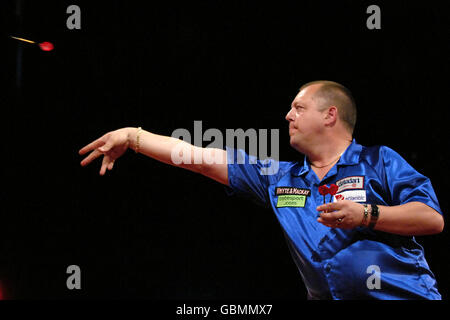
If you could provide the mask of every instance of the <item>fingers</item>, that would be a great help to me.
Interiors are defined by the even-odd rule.
[[[92,150],[94,150],[104,145],[106,143],[101,139],[104,137],[100,138],[87,145],[81,149],[79,150],[79,154],[82,155]]]
[[[101,168],[100,171],[100,175],[102,175],[103,176],[106,172],[107,169],[112,170],[114,164],[114,160],[109,156],[108,155],[104,155]]]
[[[332,212],[325,212],[320,214],[320,216],[317,221],[323,223],[335,223],[338,219],[342,219],[344,218],[344,214],[340,211],[336,211]]]
[[[337,201],[339,202],[334,202],[328,203],[321,205],[316,208],[319,211],[333,211],[341,209],[345,204],[343,201]]]
[[[102,153],[96,149],[84,159],[82,160],[80,164],[83,166],[85,166],[87,165],[94,160],[99,157]]]
[[[110,139],[111,140],[107,140],[109,141],[101,147],[100,146],[99,151],[103,152],[107,152],[114,146],[114,142]]]
[[[84,159],[79,163],[83,166],[85,166],[102,155],[104,155],[100,171],[100,175],[104,175],[105,174],[107,169],[112,170],[115,160],[111,157],[108,155],[101,152],[97,149],[96,149]]]
[[[107,159],[107,156],[106,155],[103,157],[102,164],[100,171],[100,175],[103,176],[105,174],[107,167],[109,163]]]
[[[78,151],[80,155],[86,154],[87,152],[92,151],[86,158],[82,160],[80,164],[83,166],[87,165],[97,158],[103,154],[104,155],[101,166],[99,174],[103,176],[106,172],[106,170],[112,170],[114,164],[114,160],[111,156],[107,154],[114,146],[114,140],[110,137],[109,133],[105,135],[85,146]]]
[[[335,211],[335,212],[326,213],[322,213],[318,219],[316,221],[330,228],[340,228],[347,229],[348,227],[346,223],[344,214],[339,211]]]

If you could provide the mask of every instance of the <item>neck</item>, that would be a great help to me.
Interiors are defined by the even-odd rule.
[[[315,167],[324,167],[330,166],[337,162],[340,157],[351,143],[352,142],[351,137],[347,139],[326,139],[312,146],[312,148],[305,154],[308,158],[310,163]]]

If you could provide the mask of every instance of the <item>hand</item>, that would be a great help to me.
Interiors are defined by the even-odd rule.
[[[316,209],[319,211],[323,211],[317,221],[329,227],[336,228],[348,229],[352,229],[361,225],[363,219],[364,213],[364,205],[348,200],[341,200],[336,202],[324,204],[317,207]]]
[[[100,171],[100,175],[104,175],[107,169],[112,170],[114,163],[116,159],[123,155],[128,148],[129,144],[129,134],[128,128],[123,128],[113,131],[109,132],[79,150],[79,154],[81,155],[85,154],[90,151],[93,150],[86,158],[82,160],[80,164],[83,166],[85,166],[103,154],[104,155]]]

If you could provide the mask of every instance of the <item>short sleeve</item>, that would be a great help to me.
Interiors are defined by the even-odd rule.
[[[418,172],[409,164],[395,151],[387,147],[381,147],[382,157],[384,164],[387,187],[392,201],[392,205],[399,205],[415,201],[422,202],[442,214],[439,203],[431,183],[430,179]]]
[[[268,188],[278,177],[280,167],[279,166],[280,162],[272,159],[262,160],[258,160],[256,157],[246,154],[244,150],[231,148],[227,147],[228,179],[229,186],[225,188],[229,195],[237,195],[251,198],[260,205],[265,206],[269,206],[269,199]]]

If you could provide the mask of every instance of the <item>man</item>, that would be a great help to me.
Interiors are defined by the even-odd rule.
[[[93,150],[80,164],[85,165],[104,154],[100,174],[104,175],[107,169],[111,170],[115,162],[129,147],[152,158],[173,165],[172,151],[176,146],[182,155],[194,158],[195,152],[221,160],[214,163],[207,161],[196,163],[192,160],[176,165],[209,177],[227,186],[236,194],[251,195],[261,203],[272,207],[283,229],[290,250],[308,291],[308,299],[441,299],[434,276],[424,257],[423,249],[412,236],[440,233],[444,225],[442,213],[429,179],[417,172],[399,154],[384,146],[366,148],[358,144],[352,137],[356,119],[356,107],[350,91],[338,83],[330,81],[315,81],[302,86],[285,118],[289,123],[290,145],[305,156],[304,163],[292,162],[279,162],[277,171],[270,175],[263,175],[259,170],[268,163],[257,162],[250,165],[249,156],[242,150],[203,149],[171,137],[160,136],[137,128],[125,128],[110,132],[81,149],[80,154]],[[245,163],[237,162],[239,158],[246,158]],[[322,204],[327,196],[329,203]],[[323,194],[333,189],[330,195]]]

